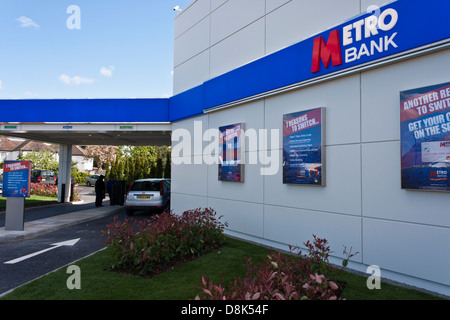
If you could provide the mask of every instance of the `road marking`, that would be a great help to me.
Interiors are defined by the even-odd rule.
[[[57,243],[51,245],[52,247],[33,253],[5,262],[3,263],[6,264],[15,264],[30,258],[46,252],[57,248],[63,246],[72,246],[76,244],[80,239],[81,238],[77,238],[77,239],[70,240]]]

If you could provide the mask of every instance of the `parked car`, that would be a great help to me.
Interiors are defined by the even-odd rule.
[[[170,204],[170,186],[171,184],[170,179],[152,179],[140,179],[133,182],[126,197],[125,205],[128,216],[134,215],[134,211],[138,211],[158,208],[163,209],[168,208]]]
[[[35,183],[52,184],[57,184],[57,177],[54,171],[52,170],[45,170],[33,169],[31,173],[31,182]]]
[[[91,187],[89,186],[94,186],[96,181],[98,180],[99,176],[100,175],[91,175],[90,177],[86,178],[85,182],[86,186]]]

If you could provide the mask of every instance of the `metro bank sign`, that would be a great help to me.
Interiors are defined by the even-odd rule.
[[[341,29],[335,29],[330,32],[327,41],[321,36],[314,38],[311,69],[312,73],[320,72],[321,60],[325,68],[329,68],[330,60],[333,66],[339,66],[345,63],[357,61],[364,57],[372,57],[378,54],[387,52],[392,48],[399,48],[394,39],[398,33],[394,31],[399,19],[399,14],[394,8],[388,8],[380,12],[358,20],[352,23],[344,25]],[[361,42],[366,39],[370,42]]]

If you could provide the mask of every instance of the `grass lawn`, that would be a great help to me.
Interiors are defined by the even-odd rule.
[[[33,195],[32,194],[29,198],[25,198],[25,207],[29,207],[38,205],[49,204],[57,203],[57,198],[55,197],[48,197]],[[0,197],[0,209],[2,209],[6,208],[6,198],[4,197]]]
[[[254,261],[263,260],[270,250],[266,248],[227,237],[227,244],[222,248],[209,253],[193,261],[151,278],[144,278],[128,274],[107,271],[110,251],[106,249],[74,263],[81,269],[81,289],[69,290],[66,285],[69,275],[65,267],[18,288],[0,299],[5,300],[140,300],[144,299],[155,300],[185,300],[194,299],[199,292],[198,286],[202,275],[206,274],[217,283],[223,279],[226,285],[236,277],[245,275],[245,270],[242,266],[246,257],[253,257]],[[440,298],[421,292],[396,286],[382,282],[380,290],[369,290],[366,286],[366,278],[350,273],[339,271],[336,279],[348,282],[342,296],[348,300],[431,300]]]

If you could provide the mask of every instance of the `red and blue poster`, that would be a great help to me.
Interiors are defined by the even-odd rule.
[[[218,176],[219,181],[224,181],[243,182],[243,171],[244,167],[243,156],[243,143],[242,139],[243,135],[243,123],[239,123],[220,127],[219,130],[219,147],[220,145]]]
[[[283,183],[288,184],[293,184],[323,186],[325,185],[324,172],[324,108],[318,108],[283,115]]]
[[[5,161],[3,169],[3,197],[30,197],[30,188],[31,166],[31,161]]]
[[[403,189],[414,189],[438,191],[450,191],[450,82],[406,91],[400,92],[401,149],[401,184]]]

